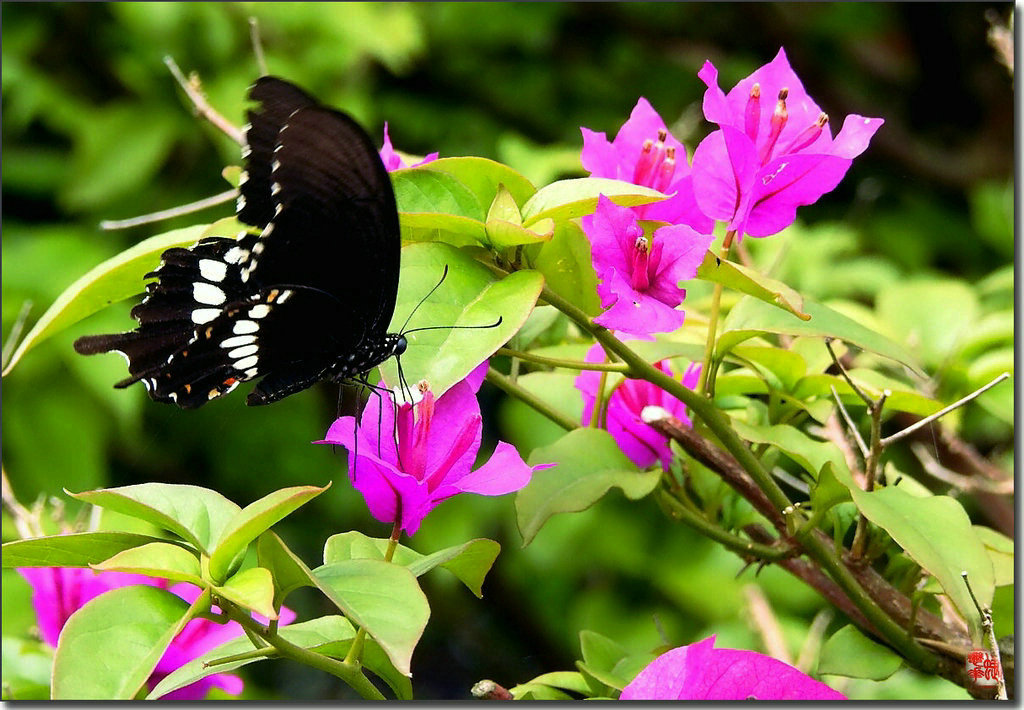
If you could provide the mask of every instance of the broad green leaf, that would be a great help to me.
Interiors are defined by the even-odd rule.
[[[808,472],[815,479],[826,464],[830,464],[833,475],[847,487],[856,487],[849,469],[841,452],[832,443],[814,440],[797,428],[789,425],[752,425],[735,419],[732,424],[738,435],[747,441],[775,446]]]
[[[875,371],[862,368],[855,368],[847,372],[851,378],[867,395],[877,400],[884,389],[889,389],[891,394],[886,400],[885,409],[912,413],[921,416],[927,416],[941,409],[943,405],[936,400],[914,391],[912,387],[895,379],[889,378]],[[793,395],[800,399],[815,397],[834,401],[831,391],[833,387],[846,406],[860,407],[864,405],[863,400],[854,391],[841,375],[815,374],[802,378],[793,389]]]
[[[803,336],[833,337],[901,363],[920,373],[920,368],[913,357],[901,346],[832,309],[806,298],[803,308],[811,317],[809,321],[804,321],[794,315],[746,295],[730,312],[726,318],[716,346],[716,352],[719,357],[741,342],[762,333],[774,333]]]
[[[173,671],[161,680],[148,695],[146,699],[153,700],[215,673],[228,673],[248,664],[264,660],[266,657],[251,657],[223,664],[204,666],[209,661],[233,656],[252,650],[252,643],[248,638],[241,636],[218,646]],[[278,628],[279,635],[288,642],[309,650],[346,639],[351,640],[355,635],[355,631],[349,622],[341,616],[327,616]]]
[[[887,679],[903,665],[902,658],[888,648],[865,637],[854,625],[848,624],[837,631],[822,645],[816,673],[868,679],[878,681]]]
[[[215,593],[242,607],[256,612],[269,619],[276,619],[278,615],[274,607],[274,583],[269,570],[259,567],[252,567],[237,573],[231,577],[223,584],[214,588]]]
[[[123,551],[152,543],[167,541],[147,535],[121,532],[90,532],[25,539],[2,544],[2,568],[25,567],[85,567],[102,562]]]
[[[487,229],[483,222],[463,216],[438,213],[400,213],[400,225],[403,243],[428,242],[443,242],[455,247],[479,245],[488,243]]]
[[[411,655],[423,632],[429,617],[429,605],[413,574],[405,567],[381,561],[363,559],[341,562],[319,567],[312,572],[332,602],[355,624],[364,628],[377,641],[399,671],[406,676],[410,676]]]
[[[54,659],[52,700],[124,700],[133,698],[144,685],[169,644],[190,618],[190,608],[182,599],[166,590],[146,585],[134,585],[114,589],[95,598],[72,614],[62,629]],[[201,595],[192,609],[208,603],[208,597]]]
[[[811,488],[810,495],[814,515],[823,514],[836,505],[851,499],[851,495],[849,487],[841,482],[836,475],[831,460],[822,466],[815,482]]]
[[[500,551],[500,545],[492,540],[480,538],[435,552],[429,555],[424,555],[402,545],[396,547],[392,562],[409,568],[416,578],[439,566],[449,570],[478,597],[482,596],[481,587],[486,575]],[[325,544],[324,563],[331,564],[351,559],[383,559],[389,540],[368,537],[356,531],[332,535]]]
[[[994,576],[991,560],[961,504],[949,496],[916,497],[891,486],[870,492],[852,490],[854,501],[862,513],[873,523],[886,530],[897,544],[926,571],[936,577],[945,592],[970,625],[975,643],[980,643],[980,618],[961,575],[963,571],[967,572],[971,588],[982,606],[991,606],[994,589]]]
[[[551,240],[542,245],[536,252],[526,252],[534,255],[531,264],[544,275],[548,287],[556,294],[576,305],[591,317],[601,313],[601,306],[597,291],[597,276],[592,264],[591,246],[579,224],[565,221],[557,223]]]
[[[512,337],[532,311],[543,284],[543,277],[535,271],[518,271],[498,281],[490,270],[463,251],[438,243],[408,244],[402,251],[402,277],[395,314],[391,322],[391,332],[399,331],[413,310],[422,302],[408,327],[474,326],[468,329],[445,328],[410,334],[408,348],[400,359],[407,381],[414,383],[426,378],[436,397],[462,379]],[[381,366],[383,378],[390,386],[398,383],[396,359],[390,359]],[[422,300],[438,282],[446,265],[449,270],[446,280],[426,301]],[[495,327],[482,327],[494,325],[501,317],[501,324]]]
[[[990,528],[974,524],[973,529],[985,547],[993,564],[994,578],[994,583],[996,587],[1014,584],[1014,574],[1015,570],[1014,559],[1015,550],[1014,541],[1010,538]]]
[[[392,178],[399,212],[412,214],[437,213],[466,217],[479,222],[485,219],[485,210],[481,203],[470,189],[456,178],[447,173],[420,166],[420,167],[394,172]]]
[[[796,384],[806,373],[807,366],[802,356],[797,353],[780,348],[750,345],[738,345],[731,350],[734,355],[757,365],[762,375],[772,375],[777,384],[772,384],[776,388],[786,392],[792,391]]]
[[[460,157],[441,158],[421,166],[415,170],[428,170],[444,172],[455,178],[474,194],[480,205],[491,205],[498,191],[498,185],[503,186],[518,205],[522,205],[536,192],[536,188],[526,177],[504,164],[486,158],[468,156]]]
[[[535,471],[530,483],[516,494],[517,523],[525,544],[529,544],[546,521],[556,513],[575,512],[587,509],[605,495],[611,487],[619,487],[630,500],[637,500],[647,495],[656,487],[661,475],[660,469],[641,473],[621,451],[607,431],[591,428],[579,428],[568,433],[552,445],[534,450],[529,458],[530,465],[555,461],[559,465],[542,471]]]
[[[800,294],[785,284],[739,264],[723,259],[708,251],[702,263],[697,270],[697,278],[714,283],[719,283],[734,290],[741,292],[793,314],[803,320],[809,320],[811,316],[802,311],[803,300]]]
[[[218,540],[209,560],[209,571],[213,581],[223,580],[230,572],[231,565],[253,540],[296,509],[327,489],[330,485],[324,487],[306,486],[293,487],[277,490],[250,504],[240,511],[229,523]]]
[[[95,569],[105,571],[114,571],[160,577],[175,581],[188,582],[198,586],[202,585],[200,562],[197,556],[177,545],[164,542],[154,542],[123,551],[100,563],[91,566]]]
[[[524,226],[528,227],[542,219],[549,218],[554,219],[556,223],[593,213],[596,208],[599,196],[603,195],[619,206],[636,206],[662,200],[668,196],[655,190],[623,181],[607,178],[588,177],[560,180],[540,188],[522,207]]]
[[[268,531],[259,536],[257,543],[257,558],[259,566],[263,567],[271,571],[275,586],[275,604],[281,604],[288,595],[297,588],[318,585],[310,570],[295,553],[290,550],[280,538],[273,531]]]
[[[143,290],[143,276],[157,266],[160,256],[166,249],[176,246],[189,246],[199,240],[207,225],[198,225],[172,231],[148,239],[109,259],[95,267],[68,287],[39,319],[17,347],[2,374],[6,376],[27,351],[44,340],[113,303],[140,294]]]
[[[191,485],[154,483],[146,483],[116,488],[102,489],[75,494],[69,493],[74,498],[138,518],[175,533],[208,555],[214,542],[219,539],[230,522],[240,510],[238,506],[213,490]]]
[[[567,690],[583,694],[589,693],[589,687],[585,680],[580,673],[573,671],[557,671],[543,674],[517,687],[522,687],[526,685],[540,685]],[[516,688],[513,688],[509,690],[515,694]]]
[[[570,701],[574,699],[573,697],[561,690],[548,685],[531,682],[509,688],[509,692],[515,700],[538,701]]]

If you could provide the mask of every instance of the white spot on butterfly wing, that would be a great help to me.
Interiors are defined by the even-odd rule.
[[[251,379],[255,377],[258,373],[257,368],[253,367],[254,368],[247,369],[244,374],[245,379]]]
[[[282,304],[292,295],[293,291],[289,290],[283,290],[277,300],[277,304]]]
[[[259,324],[254,321],[248,320],[240,320],[235,322],[232,331],[235,335],[245,335],[257,332],[259,328]]]
[[[226,300],[226,294],[218,287],[207,283],[197,282],[193,284],[193,297],[199,303],[209,305],[222,305]]]
[[[209,322],[215,319],[220,315],[221,311],[220,309],[208,308],[200,308],[192,311],[191,314],[191,319],[194,324],[201,325]]]
[[[260,319],[264,318],[270,312],[270,307],[265,304],[258,304],[249,310],[248,314],[249,318]]]
[[[240,371],[244,371],[254,367],[258,362],[258,358],[256,355],[252,355],[239,360],[234,363],[235,368]]]
[[[259,348],[255,343],[238,347],[228,352],[228,357],[233,360],[241,360],[257,353]],[[239,367],[236,364],[237,369],[242,370],[247,368]]]
[[[219,282],[224,280],[227,272],[227,263],[209,259],[201,259],[199,262],[200,273],[206,279],[213,282]]]
[[[234,348],[245,345],[250,345],[256,341],[256,335],[241,335],[228,338],[219,343],[221,348]]]

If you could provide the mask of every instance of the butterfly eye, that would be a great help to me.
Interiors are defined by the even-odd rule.
[[[408,346],[408,341],[404,335],[399,335],[395,343],[394,351],[394,355],[399,356],[405,353]]]

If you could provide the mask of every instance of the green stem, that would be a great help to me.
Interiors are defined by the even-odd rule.
[[[522,401],[552,421],[568,431],[580,427],[579,423],[562,414],[540,399],[493,368],[489,368],[486,376],[486,380],[508,394]]]
[[[698,392],[713,397],[714,383],[712,376],[712,363],[720,309],[721,296],[723,291],[722,283],[716,283],[714,287],[703,364]],[[736,230],[730,230],[725,235],[720,255],[722,259],[727,259],[732,242],[736,234]]]
[[[365,677],[360,666],[337,660],[291,643],[277,634],[269,634],[267,630],[242,611],[232,610],[230,617],[244,628],[262,637],[276,649],[280,656],[291,659],[303,664],[329,673],[340,678],[356,691],[362,698],[370,700],[385,700],[384,695]]]
[[[264,646],[250,651],[215,659],[203,663],[204,667],[213,667],[246,660],[273,657],[279,655],[278,650],[271,646]]]
[[[704,517],[681,502],[667,490],[663,489],[659,492],[659,498],[670,510],[670,514],[694,528],[703,535],[719,542],[742,557],[746,558],[753,557],[767,561],[776,561],[792,555],[792,549],[785,547],[776,547],[759,543],[734,535],[715,525]]]
[[[884,390],[878,401],[873,403],[870,408],[871,425],[869,454],[865,463],[865,491],[869,493],[874,490],[877,474],[878,465],[883,448],[881,440],[881,415],[887,397],[891,394],[890,390]],[[866,517],[862,513],[859,518],[851,548],[851,553],[854,559],[859,559],[864,555],[867,538],[868,522]]]
[[[618,372],[623,373],[627,371],[628,367],[621,363],[589,363],[580,361],[540,356],[531,353],[518,351],[503,347],[498,350],[496,354],[515,358],[532,363],[581,371]]]
[[[712,401],[692,391],[646,362],[605,329],[594,324],[584,312],[545,287],[541,297],[564,313],[631,367],[630,377],[649,381],[674,396],[687,405],[695,416],[702,420],[756,483],[780,513],[792,505],[760,461],[752,453],[728,423],[728,417],[719,411]],[[895,648],[918,669],[934,673],[938,665],[938,659],[917,643],[871,598],[832,548],[831,540],[812,533],[802,540],[803,548],[825,572],[831,576],[857,608],[889,644]]]

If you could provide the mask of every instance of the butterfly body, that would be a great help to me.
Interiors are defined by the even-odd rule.
[[[249,92],[258,107],[248,112],[237,218],[250,227],[233,237],[207,237],[191,247],[166,250],[143,299],[131,312],[139,327],[128,333],[82,337],[74,345],[81,354],[118,351],[128,360],[130,376],[115,386],[122,387],[141,381],[153,399],[192,409],[234,390],[240,383],[261,378],[246,401],[252,405],[269,404],[323,380],[342,381],[362,378],[368,370],[405,349],[405,337],[387,330],[396,303],[400,260],[400,237],[397,209],[390,179],[370,138],[349,116],[322,105],[295,86],[278,78],[262,77]]]

